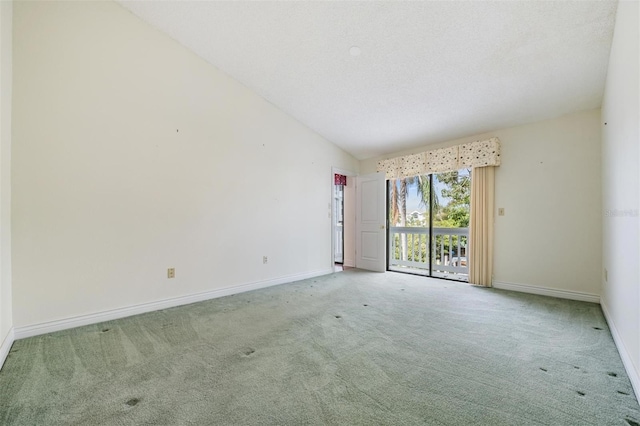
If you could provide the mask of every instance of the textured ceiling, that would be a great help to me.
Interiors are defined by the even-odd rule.
[[[404,149],[554,117],[571,112],[600,107],[613,32],[616,1],[533,1],[361,2],[119,1],[127,8],[326,138],[361,159]],[[350,52],[354,45],[361,50],[355,57]]]

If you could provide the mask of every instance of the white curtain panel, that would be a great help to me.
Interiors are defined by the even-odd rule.
[[[492,287],[493,265],[494,214],[495,184],[495,167],[480,167],[472,169],[471,186],[471,197],[470,202],[471,208],[469,226],[469,283],[481,286]]]

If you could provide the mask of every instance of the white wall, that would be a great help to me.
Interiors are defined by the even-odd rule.
[[[12,16],[13,2],[3,0],[0,4],[0,368],[11,343],[12,317],[11,253],[11,128],[12,76]]]
[[[358,171],[356,160],[113,2],[19,2],[14,9],[13,258],[14,323],[19,327],[260,281],[331,271],[331,221],[328,215],[332,195],[329,183],[332,166]],[[176,279],[166,279],[167,267],[176,267]],[[269,257],[268,265],[262,265],[263,254]]]
[[[603,280],[602,304],[617,342],[619,349],[637,393],[640,398],[640,270],[639,214],[640,204],[640,156],[639,60],[639,2],[621,1],[618,6],[614,36],[611,52],[602,112],[603,211],[603,266],[608,270],[608,278]]]
[[[505,216],[495,216],[494,285],[506,288],[520,289],[558,296],[596,300],[600,292],[601,254],[600,121],[600,110],[592,110],[541,122],[501,130],[389,155],[390,157],[497,136],[502,142],[502,165],[496,169],[496,208],[505,208]],[[379,158],[361,161],[361,173],[374,172]]]

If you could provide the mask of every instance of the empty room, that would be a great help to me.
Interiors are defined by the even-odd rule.
[[[640,32],[640,9],[638,0],[526,1],[55,1],[0,0],[0,425],[463,425],[640,425]]]

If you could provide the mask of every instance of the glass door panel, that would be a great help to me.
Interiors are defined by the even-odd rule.
[[[433,175],[433,186],[434,192],[437,196],[437,206],[433,209],[432,236],[432,251],[431,268],[432,276],[467,281],[468,279],[468,266],[467,257],[470,204],[470,189],[471,169],[462,169],[457,171]]]
[[[388,238],[389,270],[426,275],[430,274],[430,267],[429,263],[430,255],[430,235],[429,231],[430,217],[430,175],[425,175],[408,178],[389,180],[388,188],[389,206],[389,234]]]

